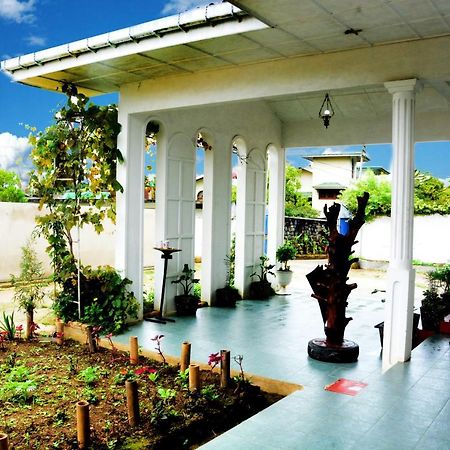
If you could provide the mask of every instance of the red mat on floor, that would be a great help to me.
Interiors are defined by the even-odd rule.
[[[338,393],[354,396],[358,394],[363,388],[367,386],[367,383],[342,378],[337,380],[333,383],[325,387],[325,390]]]

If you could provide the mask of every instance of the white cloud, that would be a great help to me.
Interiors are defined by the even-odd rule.
[[[163,14],[176,13],[183,12],[194,8],[200,6],[206,5],[210,3],[209,1],[201,0],[172,0],[167,2],[162,11]]]
[[[0,17],[5,19],[14,21],[18,23],[31,22],[34,20],[34,8],[35,0],[22,1],[20,0],[0,0]]]
[[[46,45],[46,38],[39,36],[33,35],[29,35],[31,36],[26,37],[25,40],[29,46],[37,46],[42,47]]]
[[[0,168],[16,172],[23,181],[27,178],[27,174],[31,167],[31,162],[29,158],[31,147],[26,137],[18,137],[8,132],[0,133]]]

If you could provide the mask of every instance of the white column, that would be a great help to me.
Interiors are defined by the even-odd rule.
[[[118,192],[116,202],[116,269],[132,281],[130,288],[140,303],[139,318],[142,318],[143,268],[143,206],[144,202],[143,191],[144,143],[145,126],[141,120],[132,115],[119,112],[119,122],[123,125],[118,140],[118,146],[121,150],[125,162],[117,165],[117,179],[124,189],[123,193]]]
[[[414,131],[415,109],[415,93],[418,87],[418,81],[413,79],[385,83],[385,86],[393,96],[392,140],[393,148],[391,224],[391,253],[388,274],[387,296],[384,326],[383,361],[383,370],[387,370],[398,362],[403,362],[410,359],[412,342],[411,338],[414,301],[414,288],[415,272],[412,267],[414,204]]]
[[[192,138],[185,134],[165,129],[162,136],[158,136],[157,154],[156,195],[156,212],[155,216],[156,222],[156,242],[163,241],[169,241],[170,246],[181,249],[181,252],[173,254],[173,259],[169,260],[168,266],[163,314],[169,314],[175,312],[174,297],[178,288],[170,282],[180,274],[184,264],[188,264],[192,269],[194,262],[195,206],[195,148]],[[159,307],[161,292],[163,268],[163,259],[157,258],[155,266],[155,305]],[[176,129],[176,122],[172,129]]]
[[[283,243],[284,235],[285,197],[285,149],[270,145],[268,148],[268,162],[269,184],[268,218],[267,255],[272,263],[276,263],[276,249]]]
[[[214,305],[216,289],[225,287],[226,278],[226,266],[225,261],[226,255],[230,253],[230,226],[231,204],[231,149],[229,139],[222,138],[214,140],[212,150],[205,150],[204,171],[203,231],[202,254],[202,298]],[[211,143],[208,137],[207,142]]]

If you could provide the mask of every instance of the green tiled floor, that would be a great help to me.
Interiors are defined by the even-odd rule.
[[[346,338],[354,340],[360,345],[360,356],[357,363],[342,365],[324,363],[312,360],[307,355],[307,343],[311,338],[323,336],[323,326],[316,301],[312,299],[306,286],[296,286],[289,297],[278,296],[266,301],[241,301],[235,309],[205,308],[198,310],[196,318],[176,318],[176,323],[160,324],[144,322],[135,326],[125,335],[116,338],[125,343],[130,335],[137,335],[143,348],[153,349],[154,344],[151,338],[157,334],[164,334],[163,351],[168,355],[178,356],[181,342],[186,340],[192,342],[192,360],[207,363],[208,354],[229,348],[233,354],[244,354],[244,370],[249,373],[301,384],[304,388],[203,446],[204,450],[302,450],[354,449],[439,450],[450,448],[450,349],[448,337],[438,336],[429,339],[414,350],[412,360],[408,363],[397,365],[385,374],[381,374],[380,344],[377,330],[372,327],[383,319],[383,304],[371,298],[351,298],[348,315],[355,317],[346,329]],[[363,381],[369,384],[355,397],[325,391],[323,387],[341,377]]]

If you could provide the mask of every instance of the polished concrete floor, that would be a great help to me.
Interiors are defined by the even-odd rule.
[[[378,332],[373,326],[382,321],[384,305],[377,296],[371,295],[368,288],[352,292],[347,315],[353,317],[346,330],[346,338],[356,341],[360,347],[359,362],[340,365],[320,362],[310,359],[307,354],[307,343],[312,338],[323,336],[323,326],[317,302],[310,297],[310,291],[303,277],[293,281],[290,296],[276,296],[267,301],[240,301],[235,309],[205,308],[198,310],[195,318],[177,318],[175,323],[160,324],[144,322],[133,327],[125,334],[115,339],[125,343],[130,335],[137,335],[141,346],[152,351],[154,347],[153,337],[157,334],[165,334],[161,345],[166,355],[179,356],[181,341],[192,342],[192,360],[207,363],[209,354],[228,348],[233,355],[240,354],[244,356],[243,365],[246,373],[301,384],[305,389],[293,393],[271,407],[203,446],[204,449],[283,450],[376,449],[416,450],[450,449],[450,354],[449,337],[437,336],[429,339],[415,349],[410,362],[396,366],[385,374],[381,374],[380,344]],[[356,397],[325,391],[324,387],[341,378],[366,382],[367,386]],[[374,287],[379,287],[380,280],[374,280]]]

